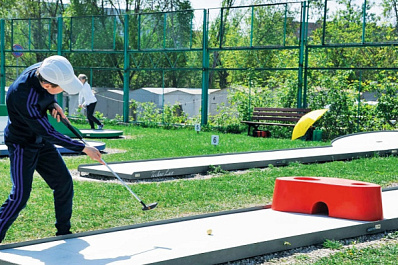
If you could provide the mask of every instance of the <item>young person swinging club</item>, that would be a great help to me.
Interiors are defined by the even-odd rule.
[[[85,153],[91,158],[101,163],[101,154],[96,148],[85,145],[79,141],[70,138],[56,131],[49,122],[47,116],[47,110],[60,122],[59,116],[66,118],[61,107],[56,102],[55,95],[64,91],[70,94],[76,94],[80,92],[82,84],[75,75],[71,63],[64,57],[56,55],[46,58],[43,62],[35,64],[27,68],[11,85],[7,93],[6,102],[9,119],[4,132],[5,142],[8,148],[10,161],[10,169],[12,184],[12,190],[0,209],[0,243],[4,238],[7,231],[18,216],[21,210],[25,207],[31,192],[34,171],[37,171],[53,191],[55,214],[55,226],[57,230],[56,235],[70,234],[72,209],[73,189],[72,177],[55,145],[59,145],[71,150]]]

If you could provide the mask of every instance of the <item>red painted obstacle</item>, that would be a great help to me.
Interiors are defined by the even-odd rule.
[[[382,201],[381,194],[381,186],[374,184],[365,182],[334,178],[322,177],[285,177],[276,179],[272,205],[272,209],[278,211],[294,212],[310,214],[326,213],[331,217],[369,221],[375,221],[383,219]]]

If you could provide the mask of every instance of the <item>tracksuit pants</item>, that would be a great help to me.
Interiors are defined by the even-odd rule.
[[[34,147],[23,147],[16,144],[12,145],[8,145],[11,169],[12,188],[9,196],[0,209],[0,242],[3,240],[8,229],[18,216],[21,210],[25,207],[31,193],[34,170],[37,171],[53,191],[54,200],[57,235],[61,235],[70,233],[70,221],[72,213],[73,187],[73,183],[71,175],[64,162],[60,154],[54,145],[44,142]]]
[[[101,125],[101,122],[94,116],[94,112],[97,102],[95,102],[90,104],[86,106],[87,110],[87,116],[91,129],[95,129],[94,124],[95,122],[97,125]]]

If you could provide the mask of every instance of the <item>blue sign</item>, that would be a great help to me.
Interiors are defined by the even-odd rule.
[[[12,51],[13,56],[17,58],[22,56],[23,54],[23,52],[20,52],[24,49],[23,48],[22,46],[18,44],[14,44],[13,47],[13,53]]]

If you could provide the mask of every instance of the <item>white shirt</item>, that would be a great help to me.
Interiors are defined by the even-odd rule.
[[[89,82],[85,82],[83,85],[83,87],[79,94],[79,105],[83,105],[86,106],[92,103],[98,102],[94,94],[91,89],[91,86],[87,83]],[[84,103],[83,101],[84,99]]]

